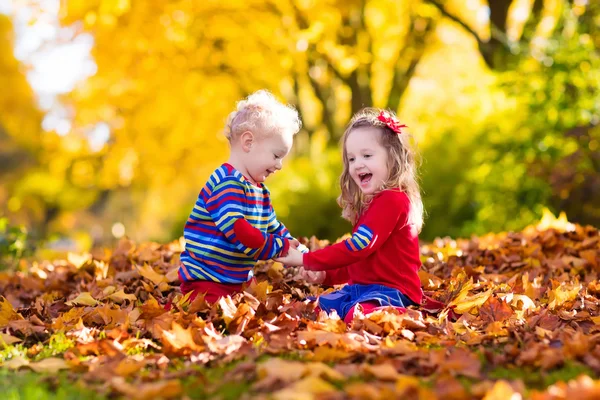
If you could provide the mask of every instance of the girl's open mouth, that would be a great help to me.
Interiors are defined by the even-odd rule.
[[[362,185],[369,183],[372,177],[372,174],[370,173],[362,173],[358,175]]]

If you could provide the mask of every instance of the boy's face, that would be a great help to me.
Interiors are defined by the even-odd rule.
[[[379,190],[389,177],[388,156],[388,151],[380,144],[379,137],[381,133],[378,129],[371,127],[361,127],[353,130],[346,139],[345,149],[348,161],[349,172],[353,180],[364,194],[373,194]]]
[[[251,146],[246,154],[245,164],[250,178],[257,183],[264,182],[268,176],[281,169],[283,160],[289,153],[292,147],[293,141],[293,134],[282,134],[280,133],[267,136],[261,136],[255,135]]]

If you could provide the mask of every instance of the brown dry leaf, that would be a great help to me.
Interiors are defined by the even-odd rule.
[[[0,362],[0,366],[6,368],[10,370],[16,370],[24,366],[25,366],[29,365],[30,361],[19,354],[12,356],[8,361],[1,363]]]
[[[148,363],[144,358],[138,359],[130,358],[126,358],[121,360],[115,369],[115,374],[123,377],[127,377],[132,375],[136,373],[145,367]]]
[[[344,375],[328,366],[325,364],[318,362],[312,362],[306,363],[307,369],[307,374],[313,376],[318,377],[325,378],[330,381],[334,380],[337,381],[341,381],[345,379]]]
[[[318,377],[313,376],[309,376],[296,382],[292,385],[272,394],[274,399],[283,400],[312,400],[318,395],[323,395],[328,393],[332,393],[338,390],[331,384]]]
[[[257,372],[259,379],[263,379],[267,377],[279,379],[284,382],[290,382],[299,380],[305,373],[307,369],[306,364],[300,362],[284,360],[279,358],[271,358],[257,366]]]
[[[70,368],[68,363],[64,359],[60,358],[50,357],[51,358],[46,358],[40,361],[28,364],[27,366],[36,372],[41,373],[55,373],[61,370]]]
[[[166,275],[167,281],[170,283],[178,283],[179,281],[179,277],[178,272],[179,266],[168,271]]]
[[[482,321],[489,323],[496,322],[502,322],[511,317],[514,313],[511,307],[505,302],[493,296],[491,296],[479,309],[479,315]]]
[[[0,343],[1,347],[0,348],[12,345],[12,344],[21,342],[22,340],[13,336],[9,334],[1,333],[0,331]]]
[[[380,380],[389,381],[395,381],[398,379],[399,375],[398,371],[390,363],[384,363],[386,364],[368,365],[368,364],[363,367],[363,370],[366,374],[371,375]]]
[[[182,387],[179,380],[167,380],[149,383],[142,383],[130,384],[126,382],[124,378],[120,377],[114,377],[110,382],[111,386],[121,393],[130,398],[137,400],[150,400],[158,398],[171,398],[180,395],[182,391]]]

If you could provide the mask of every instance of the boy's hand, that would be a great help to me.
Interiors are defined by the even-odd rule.
[[[291,239],[289,240],[290,246],[290,248],[296,249],[300,246],[300,242],[296,239]]]
[[[303,254],[290,244],[290,249],[289,247],[288,253],[285,257],[281,257],[275,258],[275,261],[279,262],[286,266],[303,266]]]
[[[326,276],[326,272],[324,271],[311,271],[307,270],[302,267],[299,270],[297,275],[303,280],[309,283],[314,284],[320,284],[324,282]]]

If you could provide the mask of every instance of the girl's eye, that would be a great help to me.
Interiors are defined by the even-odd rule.
[[[274,154],[274,158],[277,159],[281,158],[277,155],[275,154]]]
[[[372,157],[370,156],[372,155],[366,155],[363,157],[368,158]]]
[[[349,158],[349,162],[353,162],[354,160],[354,158]]]

